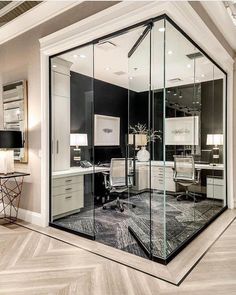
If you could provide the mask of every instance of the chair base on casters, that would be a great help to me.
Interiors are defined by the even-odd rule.
[[[131,207],[134,208],[137,206],[131,202],[127,201],[120,200],[118,196],[115,202],[115,204],[113,204],[107,205],[110,203],[103,204],[103,209],[105,210],[107,209],[114,210],[118,209],[121,212],[123,212],[125,208],[124,209],[124,204],[129,206],[133,206]]]
[[[189,199],[195,202],[195,203],[199,202],[199,198],[198,200],[197,197],[201,197],[201,195],[199,194],[194,193],[187,191],[177,196],[176,200],[179,201],[185,200],[189,200]]]

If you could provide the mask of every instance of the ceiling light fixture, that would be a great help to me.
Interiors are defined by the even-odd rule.
[[[164,32],[166,30],[164,29],[166,28],[162,27],[158,29],[160,33],[161,32]]]
[[[205,77],[205,75],[203,74],[201,74],[201,77]]]
[[[54,68],[58,67],[56,65],[52,65],[53,69]]]
[[[170,49],[168,52],[169,55],[172,55],[173,53]]]
[[[131,80],[134,78],[132,76],[128,78]]]
[[[191,64],[187,64],[187,68],[191,68]]]
[[[82,58],[86,58],[86,55],[82,54],[80,54],[79,57]]]
[[[110,67],[106,67],[105,70],[108,71],[110,70]]]
[[[78,58],[78,55],[76,54],[73,55],[74,58]]]

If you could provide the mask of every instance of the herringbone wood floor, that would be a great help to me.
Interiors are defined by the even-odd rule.
[[[89,294],[96,295],[129,295],[174,294],[225,294],[236,294],[236,222],[234,222],[211,248],[199,263],[179,287],[170,284],[157,279],[145,274],[99,256],[49,237],[44,235],[16,225],[0,225],[0,294],[32,295],[37,294],[68,294],[85,295]]]

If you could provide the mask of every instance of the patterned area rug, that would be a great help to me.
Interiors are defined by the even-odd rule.
[[[126,205],[124,212],[109,209],[105,210],[100,207],[95,209],[95,223],[93,217],[93,209],[68,216],[54,221],[55,224],[77,231],[92,234],[94,229],[96,240],[108,245],[143,257],[147,257],[145,253],[128,230],[129,225],[141,241],[149,250],[152,245],[153,255],[163,258],[167,256],[183,243],[187,239],[204,225],[215,215],[222,209],[222,201],[218,200],[206,199],[196,203],[189,201],[177,201],[174,196],[167,195],[166,197],[162,194],[154,192],[152,193],[143,193],[130,197],[129,201],[136,205],[135,209]],[[108,204],[114,204],[114,201]]]

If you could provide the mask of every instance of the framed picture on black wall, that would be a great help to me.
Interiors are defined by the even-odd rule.
[[[94,117],[94,145],[97,146],[119,146],[120,144],[120,118],[118,117],[109,116],[101,115],[96,114]]]

